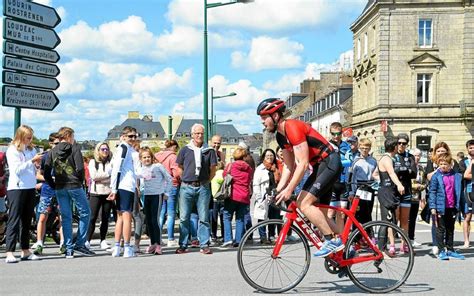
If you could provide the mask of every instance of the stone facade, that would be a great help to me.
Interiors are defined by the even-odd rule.
[[[417,1],[397,0],[370,0],[366,8],[351,27],[353,33],[354,49],[353,113],[352,124],[355,135],[366,136],[373,140],[376,154],[382,153],[383,141],[388,137],[404,132],[410,135],[410,148],[418,147],[425,151],[439,141],[447,142],[454,153],[465,150],[465,142],[474,137],[474,2],[465,0],[421,0]]]

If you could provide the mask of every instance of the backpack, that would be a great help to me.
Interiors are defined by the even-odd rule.
[[[230,173],[231,171],[232,165],[231,163],[226,171],[226,175],[222,184],[219,190],[214,197],[215,200],[219,201],[223,201],[230,198],[231,197],[233,178]]]

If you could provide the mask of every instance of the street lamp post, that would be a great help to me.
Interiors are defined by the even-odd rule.
[[[227,123],[232,122],[232,119],[228,119],[224,121],[216,121],[214,120],[211,125],[211,127],[213,131],[217,129],[217,124],[223,123]]]
[[[213,127],[214,117],[214,112],[213,101],[217,99],[233,96],[234,96],[238,95],[234,92],[232,92],[226,95],[220,96],[214,96],[213,91],[213,87],[211,87],[211,108],[210,106],[211,112],[211,121],[210,135],[214,135],[215,132]]]
[[[206,144],[208,142],[209,128],[208,100],[208,43],[207,38],[208,40],[207,23],[207,9],[222,6],[238,3],[249,3],[255,0],[235,0],[230,2],[222,3],[221,2],[215,3],[207,3],[207,0],[204,0],[204,80],[204,85],[203,96],[204,100],[203,105],[203,112],[204,134],[204,140]]]

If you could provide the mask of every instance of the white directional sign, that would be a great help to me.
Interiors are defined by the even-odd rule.
[[[58,53],[53,50],[41,49],[25,45],[23,45],[8,41],[4,41],[3,46],[3,51],[5,54],[9,54],[27,58],[37,60],[55,63],[59,61],[60,58]]]
[[[20,73],[3,70],[2,81],[4,82],[2,83],[20,85],[25,86],[42,88],[55,90],[59,87],[59,83],[57,79],[53,78],[39,76]]]
[[[4,85],[2,88],[2,105],[4,106],[26,108],[51,111],[59,104],[59,101],[55,94],[51,91],[39,90],[8,86]]]
[[[4,38],[38,46],[44,47],[49,49],[53,49],[60,43],[60,39],[54,30],[40,27],[13,20],[5,17],[4,21],[3,34]]]
[[[61,20],[54,8],[42,5],[37,3],[31,2],[24,0],[4,0],[4,15],[15,18],[20,19],[33,23],[53,28],[58,24]]]
[[[56,65],[43,63],[11,57],[12,56],[4,56],[3,61],[3,68],[6,69],[17,70],[21,71],[28,72],[50,76],[55,77],[59,74],[60,70]]]

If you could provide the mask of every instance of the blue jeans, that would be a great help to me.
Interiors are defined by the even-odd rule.
[[[232,241],[232,218],[235,212],[236,220],[235,242],[240,243],[242,237],[245,231],[244,218],[247,210],[248,205],[230,200],[225,200],[224,205],[224,242]]]
[[[73,250],[74,247],[73,242],[72,217],[72,205],[71,201],[73,201],[78,211],[79,217],[79,222],[77,234],[76,247],[84,246],[86,240],[91,211],[87,199],[84,189],[80,188],[74,189],[66,189],[56,190],[56,197],[59,205],[62,220],[63,234],[67,250]]]
[[[174,233],[174,228],[176,213],[176,202],[178,191],[178,187],[173,186],[170,195],[166,201],[163,201],[162,207],[160,215],[160,231],[162,231],[165,221],[167,222],[167,228],[168,240],[175,240]]]
[[[194,205],[196,205],[199,219],[199,224],[197,234],[201,248],[207,247],[209,241],[210,235],[209,210],[209,204],[211,195],[210,188],[210,184],[206,184],[198,187],[193,187],[182,183],[180,190],[179,202],[180,214],[180,229],[179,244],[181,248],[187,248],[189,237],[191,230],[190,216]]]

